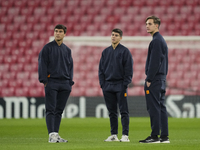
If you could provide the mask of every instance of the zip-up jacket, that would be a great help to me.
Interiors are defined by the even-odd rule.
[[[50,80],[54,80],[58,82],[62,82],[68,80],[69,80],[71,85],[73,85],[73,60],[71,55],[71,51],[63,42],[59,47],[55,40],[45,45],[39,54],[38,62],[38,66],[39,80],[41,83],[47,83],[49,79]]]
[[[102,53],[102,54],[99,65],[99,79],[100,85],[102,88],[105,82],[115,83],[119,83],[119,82],[123,83],[124,87],[127,88],[129,83],[131,83],[133,74],[133,61],[132,56],[129,50],[124,46],[120,44],[119,43],[115,49],[113,49],[112,45],[105,49]]]
[[[151,82],[154,80],[159,79],[166,80],[166,76],[168,71],[168,48],[166,43],[163,37],[162,36],[159,32],[155,32],[157,33],[154,33],[153,38],[149,45],[148,52],[145,69],[145,74],[147,75],[146,80],[146,81]]]

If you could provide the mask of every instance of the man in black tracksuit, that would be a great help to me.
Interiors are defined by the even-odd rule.
[[[62,114],[71,91],[71,86],[74,84],[73,79],[73,62],[71,54],[71,50],[63,43],[63,39],[66,33],[67,28],[65,26],[61,25],[57,25],[54,29],[54,34],[55,40],[45,45],[39,54],[38,65],[39,81],[44,84],[45,90],[45,98],[46,118],[46,122],[49,135],[49,142],[52,143],[62,142],[66,142],[68,141],[63,139],[58,135],[61,120]]]
[[[152,130],[151,135],[144,140],[141,140],[138,142],[143,143],[170,143],[168,136],[168,117],[165,104],[165,99],[166,81],[166,77],[168,70],[168,48],[166,43],[164,39],[159,32],[160,20],[160,19],[154,16],[151,16],[146,19],[146,24],[147,32],[151,34],[153,38],[150,44],[149,43],[148,54],[145,69],[146,77],[144,89],[145,93],[147,109],[149,113],[150,117],[151,127]],[[158,138],[158,135],[160,135],[160,138]]]
[[[119,29],[114,29],[113,28],[111,37],[112,39],[112,45],[107,48],[102,52],[102,56],[99,65],[99,77],[100,85],[103,91],[105,101],[107,108],[109,112],[110,121],[111,129],[111,136],[110,136],[104,141],[119,141],[117,136],[118,132],[118,105],[120,106],[119,107],[123,129],[122,137],[120,141],[123,142],[129,142],[128,136],[129,128],[129,114],[127,102],[127,92],[128,84],[131,83],[133,74],[133,61],[132,56],[130,52],[127,48],[120,44],[120,40],[122,39],[122,31]]]

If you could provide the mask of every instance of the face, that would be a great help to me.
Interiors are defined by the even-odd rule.
[[[55,29],[54,32],[54,37],[56,41],[62,41],[65,35],[64,30],[62,29]]]
[[[113,32],[112,32],[111,36],[112,44],[116,44],[119,43],[122,38],[119,33]]]
[[[146,26],[147,32],[151,34],[152,35],[156,32],[158,31],[158,24],[154,24],[154,23],[153,19],[148,19],[146,22]]]

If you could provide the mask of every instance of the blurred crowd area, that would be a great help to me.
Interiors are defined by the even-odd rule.
[[[16,96],[39,97],[44,96],[44,88],[42,84],[38,82],[38,76],[37,72],[38,66],[38,55],[43,46],[49,42],[49,37],[53,35],[53,31],[56,24],[64,24],[67,28],[67,36],[110,36],[112,28],[119,28],[124,32],[123,36],[151,36],[146,32],[145,25],[145,19],[151,15],[157,15],[161,20],[160,32],[164,36],[200,36],[200,0],[41,0],[2,0],[0,3],[0,95],[1,97],[8,96]],[[200,67],[200,49],[186,49],[176,48],[174,49],[169,49],[169,72],[167,86],[168,84],[167,94],[199,95],[200,86],[200,77],[199,73]],[[101,53],[104,47],[86,46],[81,46],[74,57],[74,76],[75,84],[72,90],[71,96],[103,96],[98,81],[98,64]],[[129,95],[143,95],[143,87],[141,83],[145,78],[144,71],[147,49],[130,49],[134,59],[134,73],[133,82],[130,86],[129,91]],[[71,46],[72,52],[74,47]]]

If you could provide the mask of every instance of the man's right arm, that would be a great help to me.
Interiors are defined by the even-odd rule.
[[[44,47],[39,54],[38,63],[38,71],[39,81],[44,84],[46,84],[48,82],[47,77],[48,76],[47,71],[48,56],[47,51],[48,53],[46,46],[44,46]]]
[[[99,66],[98,77],[99,75],[99,80],[101,88],[103,87],[105,80],[105,76],[103,70],[103,53],[102,56],[100,60]]]

